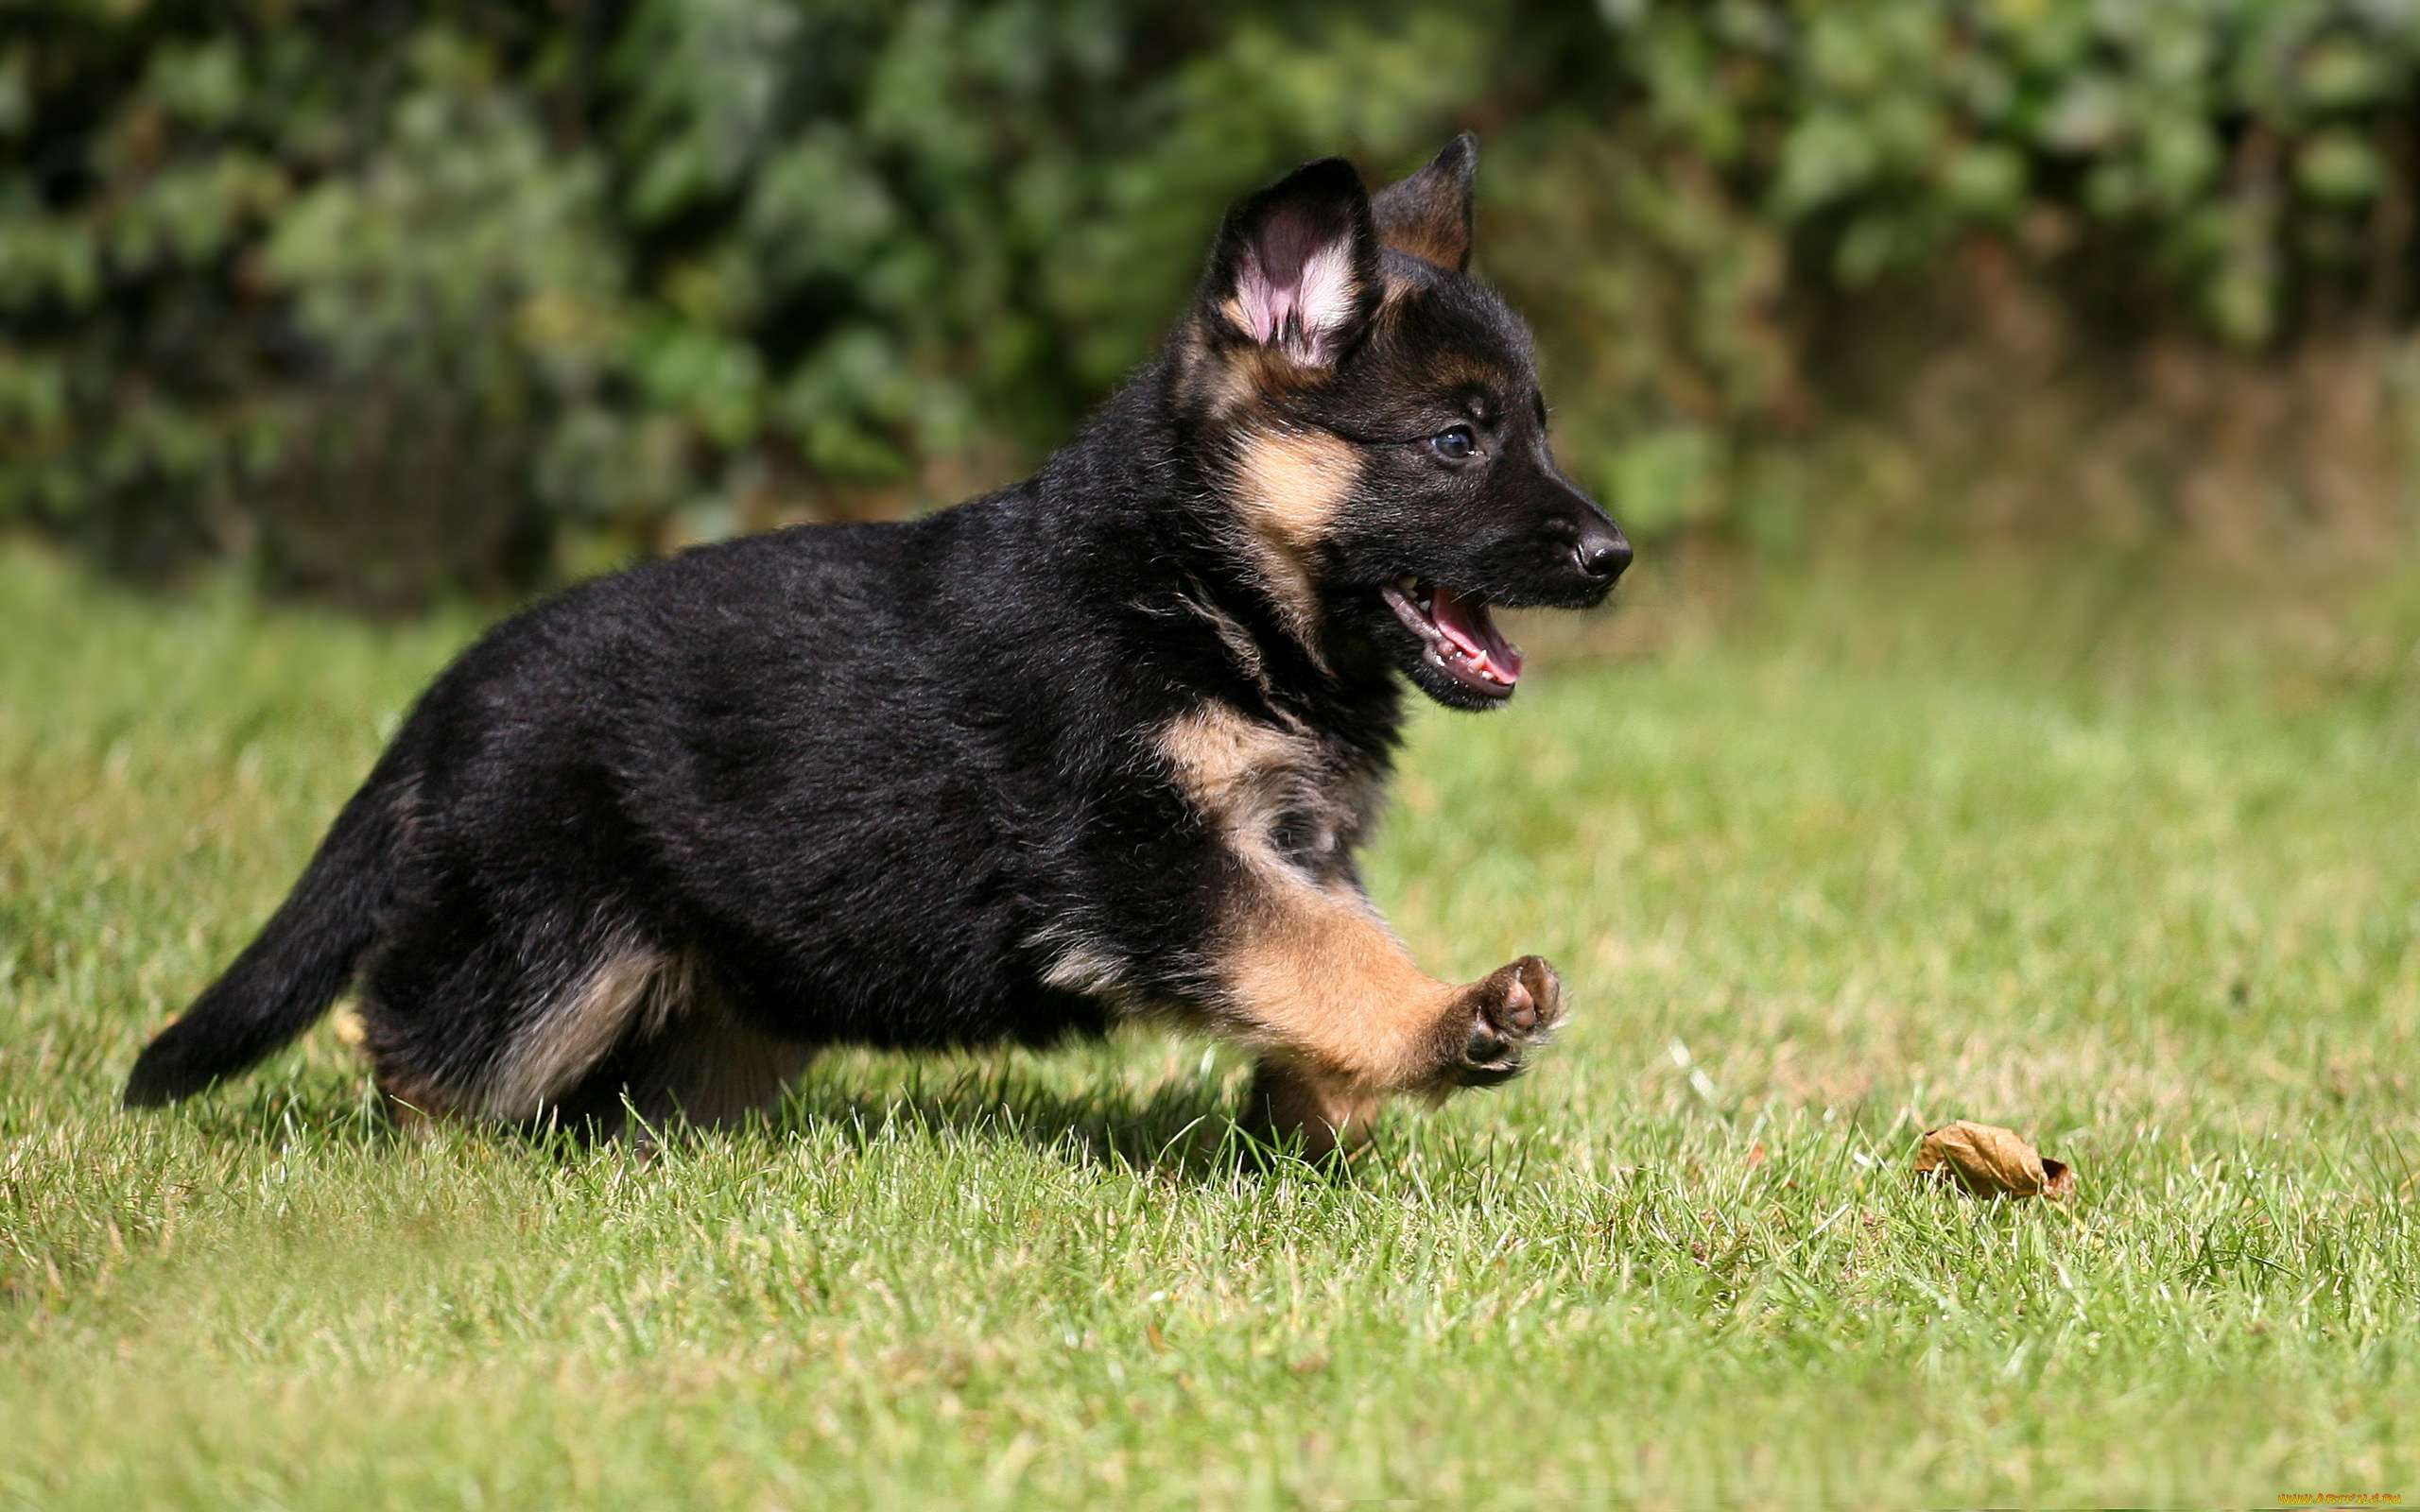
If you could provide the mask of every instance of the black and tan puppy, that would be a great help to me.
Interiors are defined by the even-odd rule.
[[[1359,1138],[1381,1096],[1490,1084],[1512,1075],[1564,1015],[1557,976],[1530,956],[1463,987],[1425,976],[1374,909],[1356,874],[1400,727],[1400,679],[1455,709],[1490,709],[1512,696],[1522,661],[1490,620],[1490,606],[1595,606],[1631,559],[1623,536],[1552,462],[1528,333],[1496,295],[1466,274],[1475,147],[1468,136],[1374,200],[1341,159],[1310,163],[1230,212],[1195,308],[1167,349],[1028,482],[911,523],[796,528],[719,544],[587,584],[501,624],[436,679],[262,935],[133,1068],[129,1104],[170,1102],[250,1066],[315,1022],[355,979],[378,1084],[406,1108],[512,1121],[728,1120],[771,1103],[818,1047],[1041,1043],[1145,1017],[1226,1035],[1262,1057],[1245,1122],[1322,1152]]]

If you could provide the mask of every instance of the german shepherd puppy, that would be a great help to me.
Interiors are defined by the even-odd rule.
[[[1497,295],[1467,274],[1476,145],[1467,135],[1374,199],[1344,160],[1315,161],[1232,208],[1194,306],[1167,347],[1027,482],[913,522],[802,527],[717,544],[588,583],[498,625],[435,680],[260,936],[138,1060],[125,1094],[131,1107],[176,1101],[251,1065],[313,1023],[355,979],[375,1080],[400,1109],[624,1129],[627,1118],[721,1123],[770,1105],[819,1047],[1045,1043],[1146,1017],[1228,1036],[1260,1057],[1243,1124],[1320,1156],[1362,1139],[1380,1097],[1501,1083],[1564,1017],[1559,978],[1533,955],[1462,986],[1424,975],[1371,904],[1356,872],[1399,735],[1402,680],[1453,709],[1493,710],[1513,695],[1523,659],[1490,619],[1492,606],[1597,606],[1632,558],[1623,535],[1552,461],[1529,334]]]

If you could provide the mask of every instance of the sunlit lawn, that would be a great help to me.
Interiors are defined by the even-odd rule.
[[[124,1116],[113,1098],[131,1054],[256,927],[416,688],[472,627],[466,618],[402,631],[251,609],[230,589],[143,603],[17,549],[0,571],[0,1505],[388,1507],[982,1505],[1272,1506],[1396,1497],[1482,1506],[1731,1503],[2266,1504],[2303,1491],[2420,1492],[2420,611],[2378,584],[2278,600],[2129,586],[2116,574],[1910,569],[1701,593],[1649,576],[1638,610],[1583,631],[1535,627],[1536,677],[1505,715],[1421,718],[1372,880],[1418,955],[1462,979],[1535,948],[1564,968],[1579,1022],[1533,1077],[1427,1115],[1400,1110],[1350,1179],[1243,1168],[1216,1154],[1242,1063],[1154,1036],[1044,1057],[830,1057],[769,1128],[639,1158],[459,1129],[422,1143],[389,1133],[332,1028],[250,1082],[163,1116]],[[2072,1202],[1993,1209],[1909,1178],[1919,1130],[1956,1116],[2017,1126],[2080,1171]]]

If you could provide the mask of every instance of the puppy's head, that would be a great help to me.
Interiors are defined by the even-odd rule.
[[[1492,622],[1492,607],[1589,607],[1601,602],[1632,557],[1619,528],[1555,466],[1530,333],[1495,293],[1468,274],[1476,143],[1465,133],[1423,169],[1373,198],[1342,159],[1316,161],[1236,205],[1221,230],[1197,307],[1180,340],[1180,408],[1249,550],[1295,631],[1310,642],[1342,630],[1375,643],[1431,697],[1459,709],[1493,708],[1513,693],[1522,660]]]

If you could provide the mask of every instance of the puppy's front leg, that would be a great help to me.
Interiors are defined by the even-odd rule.
[[[1305,1148],[1317,1153],[1359,1141],[1379,1096],[1405,1091],[1440,1095],[1457,1087],[1493,1084],[1513,1075],[1564,1015],[1560,982],[1544,960],[1526,956],[1466,987],[1443,983],[1423,973],[1342,868],[1309,868],[1278,843],[1281,830],[1319,830],[1318,816],[1329,813],[1326,839],[1309,851],[1331,857],[1347,849],[1353,825],[1335,821],[1334,790],[1350,786],[1350,776],[1304,734],[1250,719],[1215,703],[1171,722],[1159,746],[1184,797],[1217,840],[1218,903],[1207,953],[1213,1013],[1267,1057],[1246,1120],[1271,1133],[1302,1132]]]
[[[1379,1097],[1289,1052],[1268,1050],[1262,1054],[1237,1120],[1242,1129],[1271,1143],[1297,1141],[1304,1159],[1318,1161],[1339,1151],[1357,1149],[1368,1142]]]
[[[1229,919],[1218,954],[1227,1016],[1265,1055],[1246,1111],[1247,1125],[1274,1134],[1301,1133],[1306,1153],[1316,1155],[1361,1142],[1379,1096],[1399,1091],[1441,1095],[1458,1087],[1492,1085],[1512,1076],[1564,1017],[1560,981],[1544,960],[1526,956],[1466,987],[1443,983],[1421,972],[1360,892],[1345,883],[1319,883],[1288,868],[1258,868]]]

